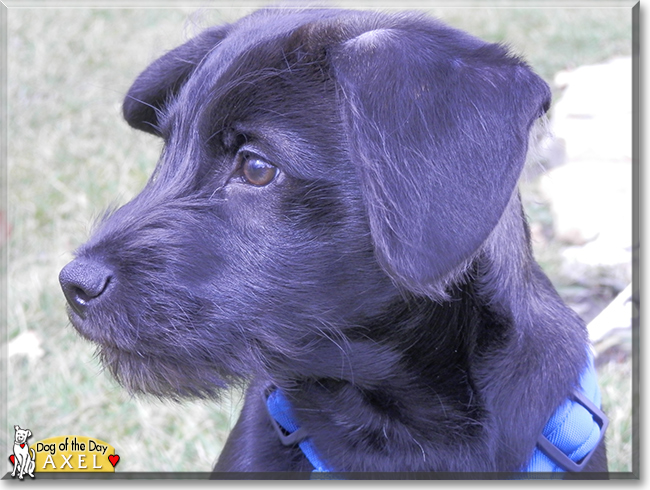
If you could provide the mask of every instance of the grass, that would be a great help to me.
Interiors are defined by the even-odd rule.
[[[59,270],[71,259],[71,251],[85,240],[93,220],[111,203],[124,203],[140,189],[154,166],[161,145],[156,138],[130,130],[120,117],[120,101],[132,81],[148,63],[198,30],[198,26],[233,20],[246,13],[247,9],[208,10],[196,17],[191,9],[11,9],[8,18],[9,125],[8,130],[9,217],[12,230],[8,244],[8,341],[14,340],[27,333],[35,334],[44,353],[35,359],[21,354],[10,357],[7,391],[7,422],[0,434],[3,443],[12,440],[14,423],[31,429],[36,440],[66,434],[90,435],[114,445],[121,457],[119,471],[208,471],[212,466],[237,415],[238,397],[220,404],[196,402],[181,406],[155,400],[129,398],[98,366],[91,347],[76,336],[68,323],[57,279]],[[431,13],[488,40],[509,42],[515,51],[525,53],[530,63],[550,82],[557,71],[630,53],[630,11],[618,9],[437,9]],[[612,469],[629,472],[631,423],[630,358],[621,363],[611,361],[600,369],[606,410],[614,417],[608,445]],[[363,1],[349,4],[363,7]]]

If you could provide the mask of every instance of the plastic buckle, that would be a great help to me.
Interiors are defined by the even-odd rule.
[[[271,413],[267,404],[268,398],[275,389],[274,387],[270,387],[265,389],[263,394],[264,398],[264,406],[269,416],[270,421],[281,443],[285,446],[293,446],[298,444],[307,438],[308,436],[304,428],[300,428],[292,432],[290,432],[279,423]]]
[[[571,398],[582,406],[589,412],[600,427],[600,435],[598,440],[593,449],[578,463],[573,461],[562,451],[554,445],[542,434],[538,439],[537,443],[546,455],[562,467],[571,472],[578,472],[582,471],[593,455],[603,439],[609,423],[607,416],[590,400],[581,391],[574,391]]]

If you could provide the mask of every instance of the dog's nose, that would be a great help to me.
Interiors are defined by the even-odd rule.
[[[113,276],[111,270],[103,264],[91,260],[81,259],[76,259],[64,267],[59,274],[59,280],[63,291],[69,305],[75,313],[84,318],[89,304],[93,301],[96,301],[106,290]]]

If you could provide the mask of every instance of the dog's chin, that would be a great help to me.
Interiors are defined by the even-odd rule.
[[[179,370],[177,364],[169,364],[163,359],[150,356],[145,353],[120,349],[113,346],[98,345],[97,355],[105,369],[109,371],[115,379],[133,395],[145,394],[167,399],[193,399],[218,398],[223,391],[238,383],[233,377],[227,374],[205,369],[201,371],[193,366],[189,359],[184,370]]]
[[[157,337],[137,331],[136,327],[128,324],[120,314],[114,311],[107,315],[100,310],[90,310],[82,317],[69,307],[68,312],[69,320],[80,336],[96,346],[96,356],[107,371],[132,395],[146,394],[168,399],[216,399],[227,388],[243,386],[246,381],[245,363],[230,365],[223,360],[227,357],[218,343],[208,347],[197,338],[192,341],[181,335],[165,340],[161,334]],[[164,326],[158,325],[161,332],[165,330]]]

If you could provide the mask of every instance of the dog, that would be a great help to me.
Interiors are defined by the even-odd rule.
[[[29,475],[31,478],[35,478],[34,474],[35,464],[35,454],[34,449],[30,448],[27,443],[27,439],[32,435],[31,431],[26,429],[21,429],[18,425],[14,425],[15,435],[13,450],[14,466],[10,477],[15,478],[17,472],[20,480],[23,480],[25,474]]]
[[[153,62],[134,82],[123,102],[124,117],[132,127],[163,138],[161,158],[145,188],[130,202],[107,213],[59,276],[72,323],[82,336],[97,344],[101,361],[128,391],[172,398],[212,398],[233,385],[247,390],[242,412],[214,468],[216,479],[228,472],[364,473],[424,472],[428,474],[559,471],[582,478],[608,471],[603,436],[607,420],[599,409],[598,385],[586,389],[580,379],[594,379],[585,324],[562,301],[532,256],[530,236],[517,187],[534,129],[550,107],[550,87],[524,62],[499,44],[490,44],[419,13],[392,14],[328,9],[259,10],[234,23],[210,28]],[[569,462],[570,449],[556,451],[544,442],[551,419],[578,413],[587,418],[587,433],[595,435],[586,453]]]

